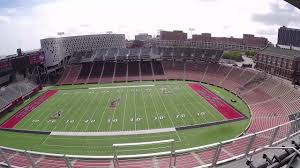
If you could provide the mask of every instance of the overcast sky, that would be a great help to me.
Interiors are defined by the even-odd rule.
[[[65,32],[66,35],[73,35],[99,33],[104,33],[108,31],[115,33],[125,33],[127,38],[133,38],[135,34],[146,32],[155,36],[160,29],[167,30],[182,30],[189,33],[189,28],[195,28],[194,34],[205,32],[209,32],[216,36],[228,36],[241,37],[244,32],[266,37],[273,43],[277,43],[277,32],[279,27],[283,25],[293,27],[300,28],[300,11],[282,0],[0,0],[0,55],[12,54],[16,53],[16,48],[21,48],[25,50],[37,49],[41,47],[39,39],[43,38],[56,36],[58,32]]]

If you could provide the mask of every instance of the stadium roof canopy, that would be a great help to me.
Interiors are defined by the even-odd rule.
[[[287,2],[291,4],[300,9],[300,1],[298,0],[284,0]]]
[[[293,58],[300,58],[300,51],[295,50],[287,49],[276,47],[268,47],[266,48],[259,53],[261,54],[274,56],[278,57],[289,58],[295,59]]]

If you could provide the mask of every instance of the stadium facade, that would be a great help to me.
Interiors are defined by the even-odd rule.
[[[90,51],[98,49],[107,48],[125,48],[126,46],[125,35],[123,34],[97,34],[99,35],[95,35],[73,36],[67,37],[51,38],[41,39],[40,44],[41,42],[41,51],[44,52],[46,60],[45,61],[45,66],[47,67],[56,66],[66,60],[66,58],[71,56],[74,52],[83,51]]]

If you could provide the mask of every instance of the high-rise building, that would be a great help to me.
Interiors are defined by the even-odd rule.
[[[291,46],[300,47],[300,29],[289,28],[284,26],[282,27],[280,27],[278,31],[278,42],[276,42],[280,45],[282,45]]]

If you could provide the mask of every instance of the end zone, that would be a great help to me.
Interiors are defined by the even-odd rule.
[[[58,90],[49,90],[34,100],[29,104],[23,108],[21,109],[14,115],[1,125],[1,128],[13,128],[24,118],[31,112],[40,105],[44,102],[49,98],[58,92]]]
[[[218,111],[225,119],[230,120],[245,118],[245,116],[244,116],[232,107],[217,96],[204,87],[198,84],[193,83],[189,83],[191,84],[188,84],[191,89],[195,91],[198,95],[203,97],[206,101]]]

